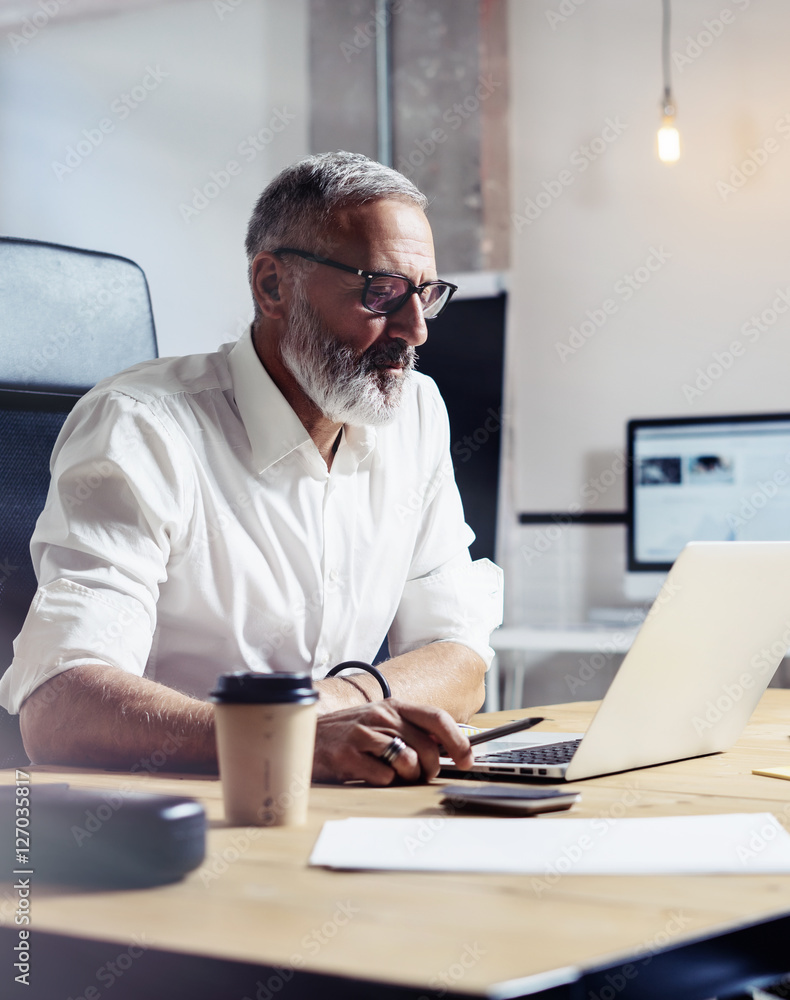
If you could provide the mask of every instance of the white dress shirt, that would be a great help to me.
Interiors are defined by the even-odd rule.
[[[413,375],[395,420],[379,428],[346,425],[330,472],[311,438],[260,362],[248,334],[212,354],[167,358],[139,365],[99,384],[71,412],[53,452],[51,489],[30,546],[40,586],[15,647],[15,660],[0,682],[0,702],[13,713],[38,685],[67,669],[84,664],[108,664],[205,699],[219,673],[238,669],[309,671],[317,678],[345,659],[372,660],[386,634],[392,657],[442,639],[464,643],[490,663],[489,634],[502,621],[501,571],[488,560],[471,562],[467,548],[474,535],[465,523],[452,471],[446,410],[434,383],[423,375]]]

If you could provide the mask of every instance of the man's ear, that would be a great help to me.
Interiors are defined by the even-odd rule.
[[[282,318],[285,314],[282,285],[284,276],[284,270],[281,260],[275,255],[264,250],[253,259],[251,270],[251,286],[253,295],[263,315],[272,318]]]

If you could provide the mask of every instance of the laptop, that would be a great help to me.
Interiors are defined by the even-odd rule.
[[[739,737],[790,644],[790,542],[727,542],[689,542],[677,559],[585,734],[530,732],[505,742],[481,744],[472,771],[459,771],[448,758],[442,758],[442,775],[525,780],[573,781],[727,750]]]

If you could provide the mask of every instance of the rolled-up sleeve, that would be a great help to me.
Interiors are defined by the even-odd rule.
[[[480,655],[488,668],[495,654],[489,645],[490,633],[502,623],[503,594],[501,569],[487,558],[471,562],[468,555],[460,555],[439,571],[407,582],[397,614],[389,633],[390,654],[396,656],[435,641],[451,641],[466,645]]]
[[[151,619],[139,601],[120,595],[109,597],[68,580],[61,579],[39,588],[31,605],[25,625],[16,642],[13,666],[3,677],[9,682],[2,694],[9,711],[16,714],[26,697],[45,681],[72,667],[96,664],[112,665],[141,676],[151,644],[152,630]]]

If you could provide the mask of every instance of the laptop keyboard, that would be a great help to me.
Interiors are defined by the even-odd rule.
[[[558,743],[530,748],[523,748],[493,753],[475,758],[482,763],[540,764],[560,764],[570,761],[579,746],[581,739],[575,739]]]

